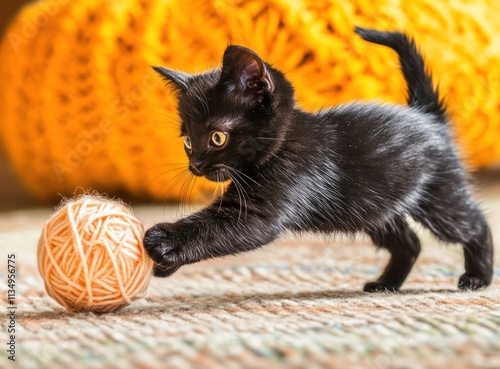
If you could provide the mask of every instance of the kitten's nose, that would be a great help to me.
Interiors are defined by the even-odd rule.
[[[191,158],[190,162],[190,166],[192,170],[195,174],[202,175],[202,171],[201,170],[203,166],[204,162],[204,160],[200,159]]]

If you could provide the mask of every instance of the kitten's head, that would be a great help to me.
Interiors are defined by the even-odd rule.
[[[178,92],[179,103],[178,107],[181,120],[181,134],[184,138],[185,149],[190,161],[190,169],[193,174],[215,181],[223,181],[253,170],[267,162],[282,146],[286,132],[289,114],[294,106],[294,98],[293,89],[282,73],[263,62],[257,54],[244,47],[231,45],[226,50],[223,57],[222,68],[197,75],[192,75],[159,67],[154,67]]]

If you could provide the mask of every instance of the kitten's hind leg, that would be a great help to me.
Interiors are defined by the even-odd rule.
[[[463,190],[436,186],[430,190],[433,195],[420,203],[418,213],[413,217],[427,228],[437,237],[446,243],[459,243],[464,247],[465,272],[459,279],[458,285],[459,289],[476,289],[487,286],[491,283],[493,274],[493,246],[491,234],[487,222],[478,207]]]
[[[374,244],[379,247],[387,249],[391,254],[389,262],[381,276],[375,281],[365,284],[364,289],[365,292],[375,292],[388,290],[393,291],[397,291],[409,274],[420,252],[421,247],[420,242],[417,236],[411,229],[404,219],[396,219],[395,221],[383,228],[368,232]]]

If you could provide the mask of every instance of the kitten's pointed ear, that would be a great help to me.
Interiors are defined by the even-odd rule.
[[[192,75],[185,73],[156,66],[151,67],[161,75],[166,82],[170,84],[177,89],[183,91],[187,89],[189,81]]]
[[[256,53],[249,49],[241,46],[229,45],[225,51],[223,58],[221,77],[221,82],[226,85],[232,90],[238,90],[252,92],[257,95],[262,95],[266,90],[272,92],[274,87],[271,77],[268,72],[264,63]]]

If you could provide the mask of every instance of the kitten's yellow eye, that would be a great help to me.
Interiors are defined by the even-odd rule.
[[[187,136],[185,136],[184,139],[184,143],[185,147],[189,150],[191,150],[192,146],[190,138]]]
[[[212,144],[218,147],[223,147],[227,140],[227,134],[224,132],[218,131],[214,131],[213,133],[212,131],[211,138]]]

